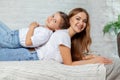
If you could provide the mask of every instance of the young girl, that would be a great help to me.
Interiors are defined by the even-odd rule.
[[[0,23],[0,48],[12,48],[27,47],[36,47],[41,46],[47,42],[53,32],[54,31],[60,29],[67,29],[65,28],[69,27],[68,22],[68,18],[66,14],[62,12],[58,11],[60,12],[57,12],[51,16],[48,17],[46,21],[46,25],[45,23],[44,27],[41,25],[40,25],[36,22],[31,23],[29,27],[28,28],[24,28],[17,30],[13,30],[15,31],[10,30],[6,25],[1,22]]]

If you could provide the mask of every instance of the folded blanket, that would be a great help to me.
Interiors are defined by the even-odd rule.
[[[3,62],[0,62],[0,80],[105,80],[106,72],[106,70],[103,64],[91,64],[83,65],[73,66],[69,66],[58,63],[54,61],[7,61]]]

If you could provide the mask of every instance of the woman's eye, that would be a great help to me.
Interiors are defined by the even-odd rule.
[[[76,20],[80,20],[80,18],[76,18]]]
[[[83,20],[84,23],[87,23],[87,20]]]

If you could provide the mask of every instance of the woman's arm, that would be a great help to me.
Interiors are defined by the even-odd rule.
[[[95,57],[90,59],[84,60],[76,61],[72,64],[76,65],[80,64],[78,65],[87,64],[93,64],[97,63],[106,64],[111,64],[112,62],[113,61],[109,59],[101,56],[97,56]]]
[[[34,31],[35,28],[39,26],[40,25],[36,22],[32,22],[30,25],[29,29],[27,33],[25,42],[26,46],[31,46],[32,44],[31,36],[32,38]]]
[[[77,61],[72,61],[71,55],[70,48],[67,47],[63,45],[60,45],[59,47],[60,51],[63,61],[64,64],[67,65],[77,65],[90,64],[100,63],[104,64],[108,64],[112,63],[112,61],[104,57],[98,56],[95,57],[90,59]]]
[[[83,60],[86,60],[91,59],[96,57],[97,55],[92,54],[88,54],[83,56]]]

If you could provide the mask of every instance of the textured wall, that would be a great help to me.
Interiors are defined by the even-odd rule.
[[[82,6],[86,8],[87,7],[86,4],[87,6],[87,1],[83,1],[75,0],[77,1],[69,0],[9,0],[11,1],[7,0],[0,0],[0,20],[4,21],[9,27],[10,25],[10,28],[15,29],[28,26],[29,23],[33,21],[38,21],[43,24],[47,16],[50,15],[55,12],[60,10],[66,12],[67,12],[73,8],[76,7],[82,7]]]
[[[106,9],[104,13],[106,18],[105,24],[111,21],[114,21],[118,19],[118,15],[120,15],[120,7],[119,9],[120,5],[120,0],[106,0],[106,4],[105,7]],[[110,35],[104,36],[103,40],[104,39],[105,44],[102,46],[108,46],[104,49],[106,49],[106,52],[105,53],[109,55],[110,54],[116,54],[112,56],[114,56],[118,54],[117,45],[116,39],[117,35],[116,37],[112,31],[112,35],[108,36]]]
[[[118,0],[0,0],[0,20],[7,24],[11,29],[18,29],[24,27],[28,27],[29,23],[33,21],[37,21],[41,23],[42,24],[44,24],[44,22],[47,16],[57,11],[63,11],[67,13],[72,9],[76,7],[83,7],[88,10],[89,14],[90,14],[91,22],[91,32],[93,43],[91,49],[91,50],[96,51],[101,54],[106,55],[113,54],[117,54],[116,40],[112,41],[104,36],[102,30],[105,24],[109,21],[113,19],[113,14],[118,15],[118,11],[120,11],[117,7],[119,7],[120,5],[119,6],[120,1]],[[114,5],[117,4],[114,8],[114,13],[112,13],[113,11],[113,5]],[[115,17],[114,18],[115,20]]]

